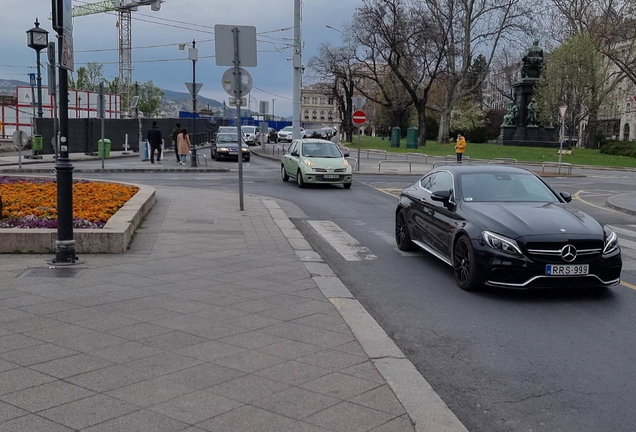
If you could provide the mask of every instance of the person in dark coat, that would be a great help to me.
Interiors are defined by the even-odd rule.
[[[157,126],[157,122],[153,120],[151,129],[147,133],[147,139],[150,146],[150,159],[151,163],[155,164],[154,158],[154,154],[156,150],[158,152],[157,163],[160,163],[162,151],[161,148],[163,140],[162,135],[160,130]]]
[[[180,123],[176,123],[176,125],[175,129],[173,129],[171,137],[172,141],[172,146],[174,147],[176,156],[177,162],[180,162],[180,157],[178,152],[178,148],[177,144],[178,136],[181,132],[181,128]]]

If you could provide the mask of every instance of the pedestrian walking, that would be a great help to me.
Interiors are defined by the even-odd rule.
[[[152,126],[147,133],[147,139],[150,146],[150,160],[153,165],[155,162],[154,155],[156,150],[158,152],[157,163],[160,164],[162,154],[162,150],[161,146],[163,141],[161,131],[158,127],[156,121],[152,121]]]
[[[189,153],[191,145],[190,139],[187,132],[185,128],[181,130],[181,133],[177,137],[177,146],[178,152],[180,159],[179,163],[182,165],[186,165],[187,156]]]
[[[466,141],[464,137],[461,133],[457,133],[457,142],[455,148],[456,152],[457,160],[458,163],[462,163],[462,157],[466,147]]]
[[[178,136],[181,132],[181,128],[180,123],[176,123],[176,127],[173,130],[171,135],[172,145],[175,151],[176,158],[177,162],[180,162],[180,160],[177,143]]]

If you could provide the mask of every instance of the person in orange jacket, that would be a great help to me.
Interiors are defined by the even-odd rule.
[[[466,147],[466,141],[464,137],[461,133],[457,133],[457,142],[455,148],[456,152],[457,160],[458,163],[462,163],[462,157]]]

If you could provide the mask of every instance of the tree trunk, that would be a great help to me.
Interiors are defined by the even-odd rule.
[[[437,141],[442,144],[446,144],[450,142],[450,129],[451,109],[445,106],[441,113],[440,119],[438,136]]]
[[[418,143],[418,147],[426,147],[426,111],[425,107],[426,107],[427,98],[422,98],[417,106],[416,104],[418,115],[418,124],[419,134]]]
[[[586,129],[585,129],[582,137],[583,141],[583,147],[591,149],[597,149],[596,137],[596,133],[598,122],[598,115],[596,110],[591,110],[588,115],[588,121]]]

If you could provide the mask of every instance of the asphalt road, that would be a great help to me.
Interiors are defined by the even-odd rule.
[[[418,177],[398,176],[357,176],[351,190],[328,186],[299,190],[293,182],[282,183],[277,163],[254,157],[245,167],[245,192],[279,198],[284,209],[313,246],[406,354],[471,432],[528,431],[633,431],[636,408],[636,346],[633,326],[636,321],[636,292],[623,284],[607,290],[516,291],[491,289],[469,294],[457,288],[450,268],[426,253],[406,253],[398,251],[393,240],[393,215],[399,191]],[[632,190],[636,173],[590,172],[588,177],[549,180],[559,190],[566,190],[576,196],[571,204],[600,220],[633,235],[630,241],[636,241],[636,218],[602,207],[607,196]],[[87,174],[83,176],[106,178],[178,187],[215,188],[238,192],[237,173],[202,173],[181,175],[177,173]],[[632,286],[636,285],[635,250],[623,247],[626,269],[622,278]]]

